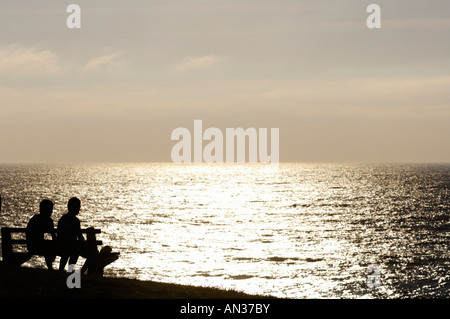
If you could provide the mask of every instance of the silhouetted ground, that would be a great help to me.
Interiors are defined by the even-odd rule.
[[[0,298],[7,299],[39,298],[48,299],[58,298],[75,299],[182,299],[251,299],[268,298],[261,296],[249,295],[235,291],[162,283],[121,278],[95,277],[87,275],[81,277],[81,288],[77,288],[69,289],[66,284],[68,273],[43,269],[37,269],[22,267],[13,267],[5,265],[0,261]]]

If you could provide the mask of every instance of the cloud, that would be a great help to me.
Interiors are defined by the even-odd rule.
[[[95,58],[89,60],[87,64],[83,66],[82,71],[90,72],[93,71],[97,70],[102,69],[110,70],[118,66],[119,62],[115,59],[120,55],[116,53],[112,53],[114,54],[111,54]]]
[[[49,50],[39,50],[35,48],[24,48],[17,45],[11,45],[13,46],[0,47],[0,74],[17,74],[21,75],[42,74],[58,74],[62,72],[62,68],[58,65],[59,59],[54,53]]]
[[[218,56],[212,55],[208,55],[210,56],[194,57],[186,57],[180,64],[176,65],[176,68],[181,71],[197,69],[206,69],[211,67],[216,64],[219,60]]]

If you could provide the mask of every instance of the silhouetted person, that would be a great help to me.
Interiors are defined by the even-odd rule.
[[[29,221],[27,225],[26,237],[27,247],[29,252],[36,255],[44,255],[48,269],[52,270],[52,264],[55,259],[54,247],[55,242],[47,240],[44,240],[44,233],[50,233],[53,240],[57,239],[56,238],[54,227],[54,223],[51,217],[53,210],[54,203],[50,199],[45,199],[40,202],[39,214],[34,215]]]
[[[64,270],[68,260],[69,260],[69,264],[76,264],[79,256],[84,255],[83,250],[83,244],[85,240],[81,232],[81,225],[79,220],[77,217],[81,207],[81,203],[79,199],[75,197],[68,200],[68,212],[61,217],[58,223],[57,229],[58,231],[58,240],[62,249],[59,270]]]

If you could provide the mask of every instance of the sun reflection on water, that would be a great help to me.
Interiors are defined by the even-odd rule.
[[[52,198],[56,204],[53,217],[55,221],[65,212],[68,198],[76,196],[82,200],[82,210],[79,216],[83,227],[93,226],[102,229],[101,240],[121,253],[121,258],[106,268],[106,275],[206,286],[224,287],[252,293],[295,298],[369,298],[381,296],[395,297],[422,294],[424,290],[436,295],[448,288],[448,231],[441,231],[448,221],[450,176],[448,167],[305,164],[282,164],[277,168],[268,165],[148,164],[101,164],[96,165],[26,166],[1,168],[0,190],[6,200],[3,213],[0,217],[2,225],[24,227],[43,197]],[[369,264],[379,264],[382,270],[383,284],[377,291],[367,290],[366,271]],[[419,287],[424,280],[430,288]]]

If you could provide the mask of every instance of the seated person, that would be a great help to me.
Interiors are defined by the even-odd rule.
[[[81,271],[83,275],[86,271],[92,274],[103,274],[103,267],[118,259],[117,254],[111,252],[111,247],[106,246],[99,252],[96,245],[94,227],[87,228],[87,240],[82,236],[80,220],[77,217],[81,207],[81,203],[79,199],[74,197],[69,200],[68,205],[68,212],[60,218],[57,228],[58,232],[58,245],[61,255],[59,270],[63,271],[68,261],[70,265],[76,264],[80,255],[86,259]]]
[[[55,259],[54,242],[44,240],[44,233],[50,233],[53,240],[57,239],[56,238],[53,221],[51,217],[53,210],[54,203],[48,199],[43,199],[40,204],[40,212],[32,217],[27,224],[26,237],[27,247],[29,252],[36,255],[44,255],[48,269],[52,270],[52,264]]]
[[[81,203],[79,199],[75,197],[68,200],[68,212],[62,216],[58,222],[57,231],[58,229],[58,243],[62,252],[61,255],[59,270],[63,271],[64,270],[68,260],[69,260],[69,265],[76,263],[80,255],[84,257],[86,256],[85,240],[81,232],[81,228],[80,221],[77,217],[81,207]]]

